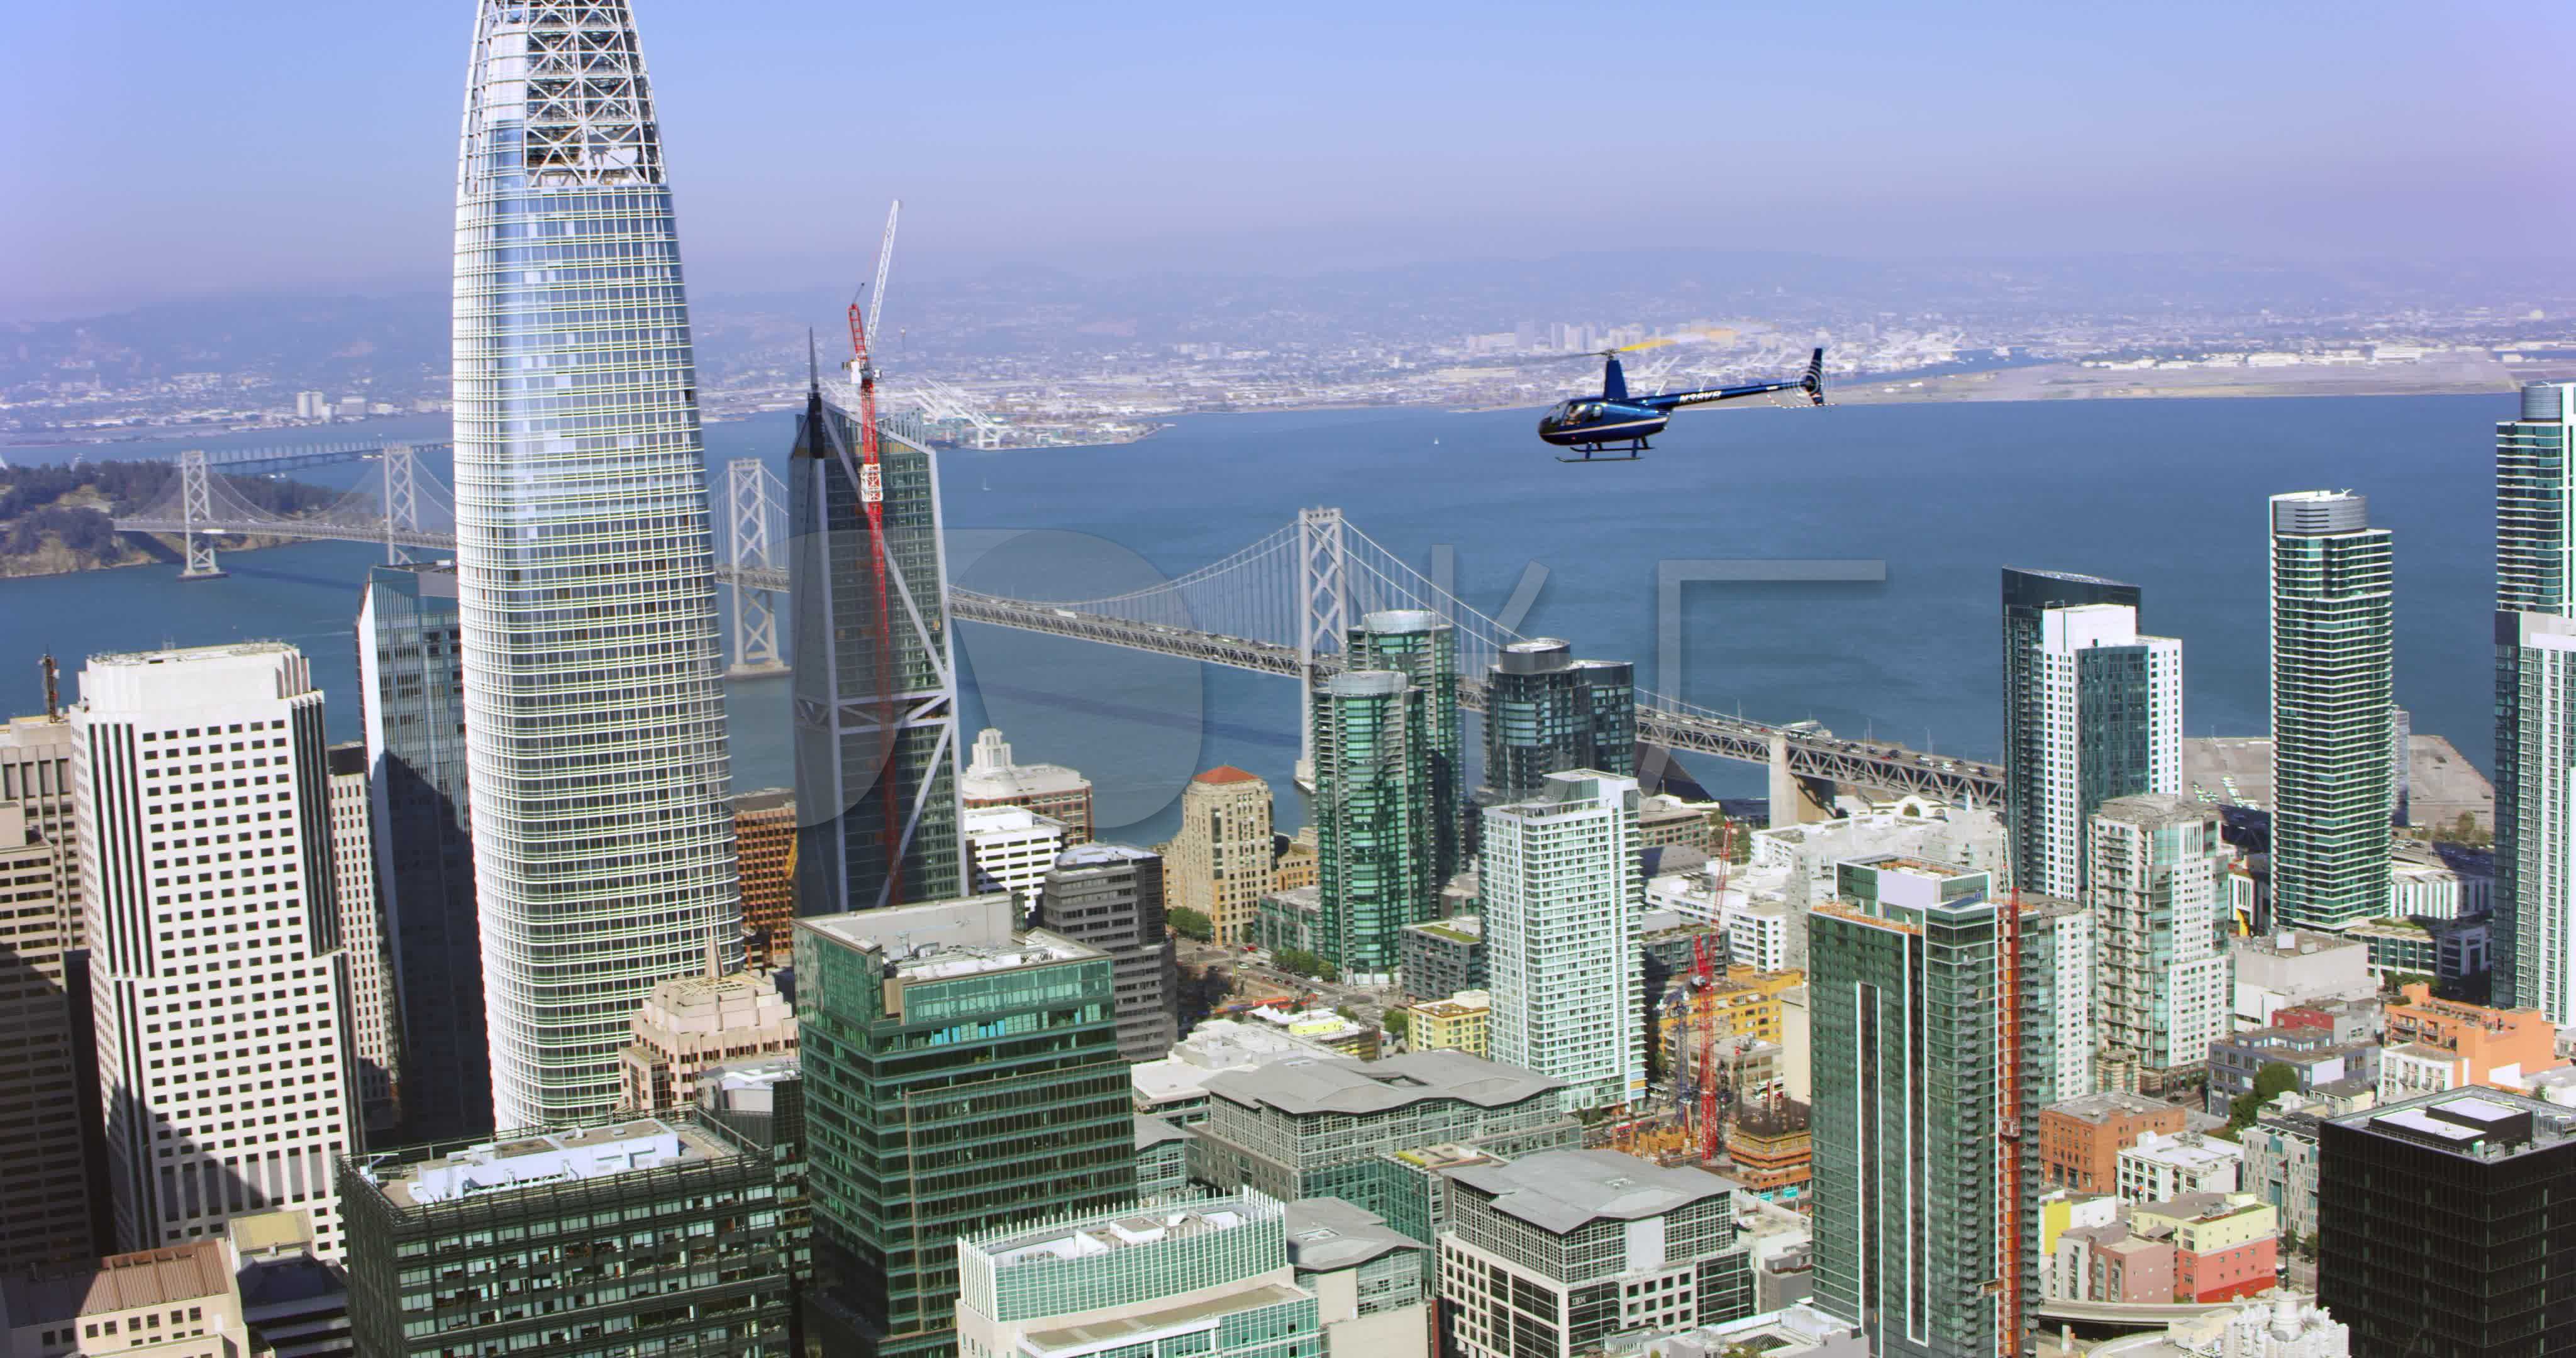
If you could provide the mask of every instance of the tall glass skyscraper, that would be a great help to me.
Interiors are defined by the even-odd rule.
[[[571,1120],[612,1106],[629,1017],[658,979],[742,960],[711,536],[688,314],[660,138],[631,12],[623,0],[482,0],[471,49],[458,184],[452,363],[460,605],[464,624],[466,724],[495,1114],[503,1128]]]
[[[2271,497],[2271,702],[2275,768],[2271,839],[2272,920],[2276,925],[2331,929],[2383,914],[2389,907],[2394,796],[2392,672],[2393,656],[2393,534],[2369,525],[2366,498],[2350,492],[2306,491]]]
[[[454,568],[386,566],[371,570],[357,620],[358,654],[380,908],[393,962],[404,1040],[403,1120],[406,1134],[417,1139],[458,1139],[495,1131],[476,893],[464,710],[462,623]]]
[[[2007,828],[2009,853],[2016,883],[2035,884],[2044,879],[2052,856],[2074,861],[2080,851],[2051,852],[2050,800],[2043,791],[2050,766],[2046,664],[2042,654],[2046,616],[2054,610],[2099,605],[2123,606],[2131,610],[2133,623],[2142,596],[2137,586],[2079,573],[2004,567],[2001,592]]]
[[[1401,930],[1433,917],[1441,879],[1435,876],[1429,696],[1395,671],[1359,670],[1333,675],[1311,694],[1319,861],[1317,952],[1349,977],[1391,976],[1401,963]]]
[[[2497,425],[2497,535],[2494,999],[2500,1005],[2538,1007],[2557,1025],[2576,1023],[2576,882],[2570,806],[2576,794],[2576,589],[2571,589],[2571,560],[2576,560],[2576,462],[2576,383],[2534,383],[2523,390],[2519,419]]]
[[[1424,694],[1424,733],[1429,763],[1433,868],[1438,882],[1445,883],[1472,860],[1472,833],[1464,784],[1463,726],[1458,699],[1459,675],[1455,629],[1435,613],[1415,610],[1392,610],[1368,613],[1346,638],[1346,655],[1351,669],[1392,671],[1403,674],[1412,687]]]
[[[801,914],[832,914],[963,896],[969,886],[960,841],[959,748],[936,461],[926,444],[881,417],[876,485],[883,533],[874,532],[867,514],[856,399],[833,399],[818,376],[810,392],[790,461],[792,630],[795,653],[794,751],[799,823],[797,891]]]
[[[1872,1353],[1899,1358],[1979,1358],[1996,1353],[2003,1316],[1989,1284],[2004,1263],[1998,1228],[2001,1162],[1994,1133],[2000,1108],[1998,970],[2001,925],[1985,872],[1882,856],[1839,864],[1836,901],[1816,908],[1811,919],[1814,1068],[1815,1305],[1864,1329]]]

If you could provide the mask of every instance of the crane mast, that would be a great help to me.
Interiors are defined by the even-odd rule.
[[[850,364],[858,391],[861,454],[859,496],[866,523],[875,608],[875,684],[879,701],[878,724],[882,755],[877,773],[884,812],[880,838],[887,856],[886,904],[904,904],[900,769],[896,756],[899,738],[888,575],[891,568],[883,514],[883,478],[876,397],[877,369],[868,339],[871,327],[883,334],[883,300],[900,205],[897,199],[889,211],[871,291],[849,305],[848,314],[853,354]],[[862,304],[875,312],[872,321]]]

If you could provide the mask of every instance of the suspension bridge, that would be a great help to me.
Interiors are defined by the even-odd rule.
[[[1084,600],[1036,600],[951,588],[951,617],[1313,682],[1341,668],[1343,639],[1367,612],[1402,609],[1433,612],[1455,629],[1462,707],[1482,713],[1488,703],[1484,677],[1504,648],[1530,638],[1472,606],[1327,508],[1316,508],[1227,557],[1143,590]],[[113,521],[117,530],[181,536],[187,544],[182,579],[220,575],[216,543],[222,535],[381,543],[391,563],[454,553],[454,494],[420,458],[436,445],[369,444],[211,457],[199,450],[183,451],[171,489],[160,502]],[[1979,807],[2001,804],[2004,772],[1996,765],[1931,755],[1891,743],[1845,740],[1810,725],[1771,725],[1640,689],[1636,694],[1638,739],[1646,745],[1766,766],[1774,805],[1787,805],[1806,788],[1840,784]],[[716,519],[717,581],[734,592],[733,674],[777,673],[786,667],[777,618],[786,589],[787,506],[782,482],[757,458],[726,465]],[[373,461],[376,472],[338,500],[314,512],[283,516],[254,506],[227,478],[232,472],[262,472],[332,461]]]

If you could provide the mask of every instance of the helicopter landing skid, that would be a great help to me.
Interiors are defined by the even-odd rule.
[[[1639,460],[1640,453],[1651,448],[1642,438],[1631,442],[1621,455],[1601,455],[1605,450],[1598,445],[1582,449],[1583,457],[1559,456],[1556,460],[1562,463],[1574,463],[1632,461]]]

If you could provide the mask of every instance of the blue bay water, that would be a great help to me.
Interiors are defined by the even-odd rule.
[[[1568,637],[1582,654],[1637,661],[1642,684],[1656,685],[1656,581],[1663,561],[1884,559],[1884,584],[1690,585],[1683,591],[1679,694],[1704,705],[1986,758],[1999,747],[1997,570],[2008,563],[2110,574],[2142,586],[2146,627],[2184,639],[2189,734],[2259,734],[2265,729],[2266,495],[2317,486],[2359,489],[2398,538],[2398,700],[2483,769],[2491,760],[2492,424],[2515,407],[2498,396],[1934,404],[1725,411],[1683,417],[1644,461],[1584,467],[1558,464],[1531,437],[1531,412],[1352,411],[1189,417],[1150,441],[1118,447],[946,453],[945,514],[959,583],[1035,597],[1076,598],[1115,592],[1216,560],[1291,521],[1300,506],[1339,505],[1353,526],[1427,570],[1435,543],[1454,547],[1460,596],[1498,613],[1530,562],[1549,573],[1522,631]],[[1020,759],[1069,763],[1095,778],[1104,831],[1147,841],[1171,833],[1176,796],[1192,771],[1229,762],[1266,776],[1285,797],[1296,750],[1295,689],[1286,681],[967,624],[960,629],[969,733],[988,721],[1006,729]],[[0,705],[23,712],[39,703],[34,656],[49,647],[72,672],[92,652],[267,636],[297,642],[314,660],[336,739],[357,734],[353,621],[358,581],[381,553],[360,545],[317,543],[227,556],[229,579],[183,584],[159,566],[0,583]],[[731,692],[737,788],[788,783],[787,680],[737,681]],[[757,454],[782,469],[792,418],[782,413],[708,428],[709,464]],[[1758,796],[1759,770],[1704,759],[1692,767],[1716,791]],[[436,420],[396,420],[333,435],[439,438]],[[167,448],[132,444],[92,456],[140,456]]]

